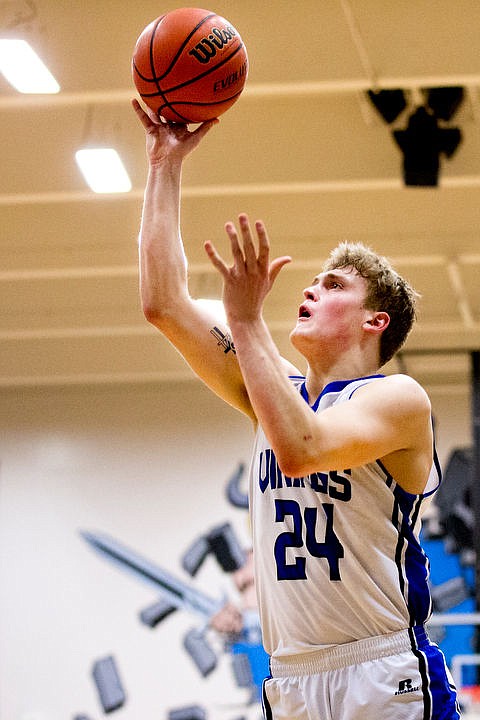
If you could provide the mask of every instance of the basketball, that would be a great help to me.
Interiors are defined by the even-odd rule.
[[[245,46],[237,30],[224,18],[210,11],[198,8],[180,8],[164,14],[150,23],[139,36],[134,49],[132,61],[132,73],[135,86],[140,96],[149,108],[167,120],[180,123],[198,123],[218,117],[235,103],[244,88],[248,72],[248,59]]]

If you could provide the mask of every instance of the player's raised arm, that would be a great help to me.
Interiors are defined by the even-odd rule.
[[[145,112],[137,101],[133,100],[132,105],[146,133],[146,147],[149,166],[139,239],[140,288],[143,311],[148,321],[157,327],[179,351],[195,372],[211,389],[230,404],[254,419],[254,415],[249,401],[228,329],[222,319],[217,317],[189,296],[187,278],[187,263],[180,232],[180,190],[182,163],[185,158],[199,143],[216,121],[210,121],[191,131],[184,125],[161,122]]]

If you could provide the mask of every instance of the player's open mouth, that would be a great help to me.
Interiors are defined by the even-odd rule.
[[[311,317],[311,314],[305,305],[301,305],[299,309],[299,313],[298,315],[299,319],[307,319]]]

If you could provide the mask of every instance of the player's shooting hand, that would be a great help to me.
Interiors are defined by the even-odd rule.
[[[205,135],[219,120],[215,119],[202,123],[195,130],[190,131],[187,125],[183,124],[168,122],[157,116],[151,111],[146,112],[137,100],[133,98],[132,106],[146,133],[146,143],[147,155],[152,166],[168,158],[174,158],[181,160],[194,149],[195,149]]]
[[[205,249],[212,263],[222,276],[224,283],[224,290],[223,299],[229,322],[236,320],[250,321],[260,317],[264,301],[282,267],[291,261],[290,256],[283,256],[270,261],[270,247],[266,229],[262,221],[256,221],[255,226],[257,241],[256,245],[247,215],[243,214],[238,216],[241,236],[240,240],[235,226],[231,221],[224,226],[230,241],[233,260],[233,264],[229,267],[217,251],[211,242],[205,243]]]

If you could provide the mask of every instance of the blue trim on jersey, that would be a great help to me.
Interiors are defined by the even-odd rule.
[[[339,393],[350,384],[362,380],[368,380],[386,377],[384,375],[380,374],[373,375],[357,378],[346,380],[339,380],[328,383],[323,389],[312,405],[310,405],[308,394],[306,387],[306,382],[305,378],[300,388],[300,392],[305,401],[309,404],[312,410],[316,411],[323,396],[328,393]],[[292,376],[292,379],[301,379],[299,376]]]
[[[443,479],[443,475],[436,448],[435,440],[434,438],[433,447],[433,464],[435,468],[438,478],[438,482],[436,486],[430,490],[426,492],[417,495],[413,495],[413,497],[417,497],[426,498],[430,496],[438,490]],[[382,470],[386,476],[386,482],[389,488],[393,484],[394,480],[380,459],[377,459],[377,463]],[[407,491],[403,491],[408,495],[409,494]]]
[[[377,460],[378,464],[386,474],[386,485],[392,489],[394,497],[394,503],[392,513],[392,523],[399,534],[395,554],[395,563],[398,571],[399,587],[408,609],[410,626],[423,625],[429,617],[432,609],[431,598],[428,582],[430,571],[430,564],[427,556],[414,533],[415,524],[417,523],[424,495],[409,494],[396,483],[381,462]]]
[[[382,374],[376,374],[378,375],[367,376],[364,378],[359,378],[356,380],[350,382],[357,382],[361,380],[367,380],[383,378],[386,376]],[[364,385],[358,385],[358,386],[354,388],[351,392],[349,396],[349,400],[350,399],[352,398],[354,393]]]
[[[394,506],[392,516],[392,521],[398,533],[398,540],[395,555],[395,561],[399,576],[399,585],[409,613],[410,625],[424,625],[431,613],[431,599],[428,582],[430,567],[428,558],[414,533],[414,528],[419,516],[420,509],[423,499],[422,495],[414,495],[403,490],[398,484],[393,488],[394,500]]]

